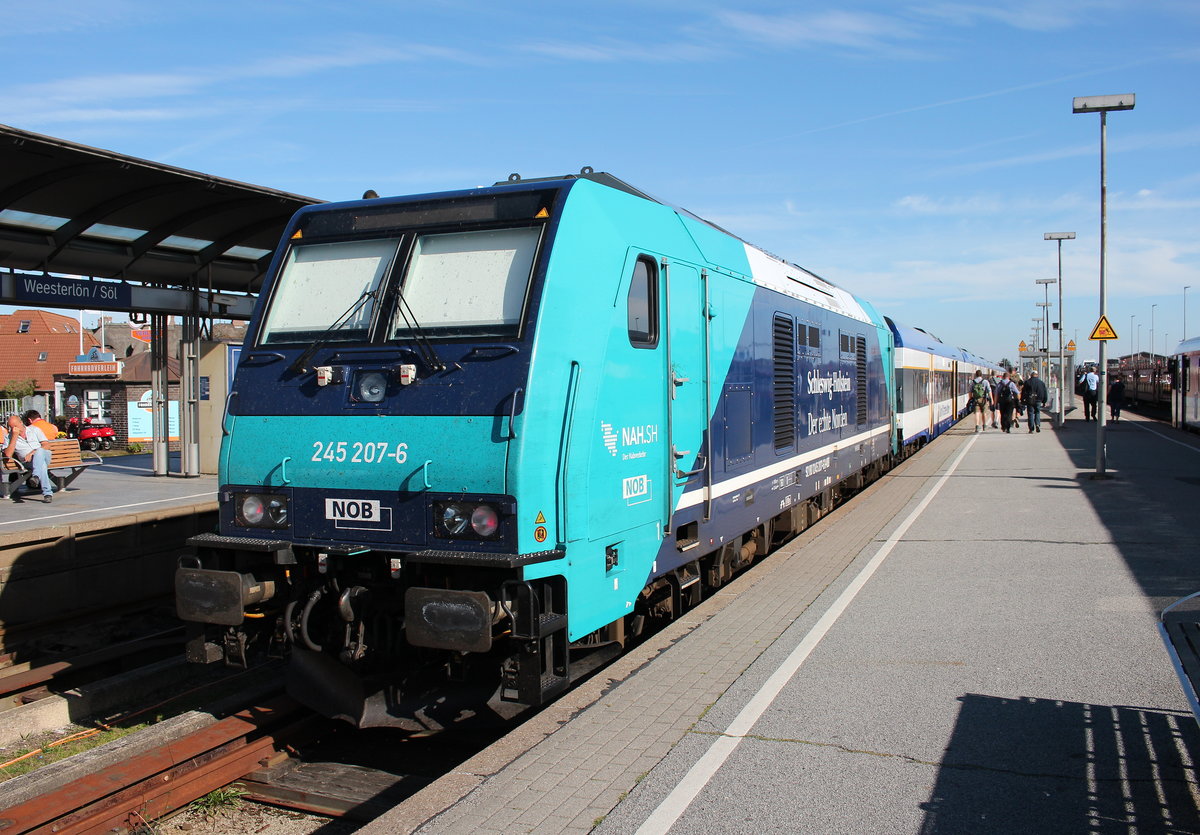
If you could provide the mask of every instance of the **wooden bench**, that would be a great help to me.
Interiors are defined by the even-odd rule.
[[[49,441],[51,457],[48,468],[51,479],[59,490],[63,490],[89,467],[103,463],[103,459],[95,452],[87,452],[96,460],[84,460],[78,439],[60,439]],[[34,473],[27,463],[7,457],[3,457],[3,476],[0,480],[0,487],[5,498],[11,498],[21,487],[29,485]]]
[[[1194,717],[1200,723],[1200,700],[1196,694],[1200,686],[1200,613],[1195,611],[1171,613],[1175,608],[1200,596],[1200,591],[1177,601],[1163,610],[1157,626]]]

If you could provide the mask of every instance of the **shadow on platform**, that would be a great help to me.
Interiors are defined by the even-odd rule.
[[[1032,698],[1010,699],[969,693],[961,698],[959,715],[925,811],[921,834],[1036,832],[1077,833],[1138,832],[1200,832],[1200,811],[1193,763],[1200,752],[1200,731],[1190,715],[1125,706],[1097,705]]]

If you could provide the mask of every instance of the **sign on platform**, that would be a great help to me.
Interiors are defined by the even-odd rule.
[[[1028,347],[1026,342],[1022,340],[1019,344],[1019,352],[1025,352]]]
[[[1090,340],[1116,340],[1118,337],[1115,331],[1109,322],[1106,316],[1102,315],[1093,329],[1089,337]]]
[[[1076,343],[1072,338],[1065,347],[1067,351],[1076,351]]]
[[[37,276],[15,275],[14,294],[15,298],[22,301],[82,308],[125,309],[131,307],[131,286],[121,282],[104,282],[86,279],[72,279],[49,276]]]

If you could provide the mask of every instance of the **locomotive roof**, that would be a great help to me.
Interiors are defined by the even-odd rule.
[[[809,270],[772,253],[746,240],[715,223],[677,205],[654,196],[607,172],[597,172],[586,166],[579,173],[540,178],[523,178],[518,174],[511,174],[507,180],[496,182],[494,188],[533,184],[568,184],[572,181],[587,180],[669,208],[684,218],[703,224],[745,245],[755,281],[776,291],[866,322],[871,321],[871,317],[853,294]]]

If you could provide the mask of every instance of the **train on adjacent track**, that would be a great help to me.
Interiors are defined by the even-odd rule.
[[[1171,419],[1173,424],[1181,428],[1200,431],[1200,337],[1194,337],[1180,342],[1170,362],[1172,381],[1170,393]]]
[[[290,220],[257,304],[224,418],[219,481],[220,531],[193,538],[175,576],[179,615],[192,624],[189,659],[242,663],[256,651],[287,653],[289,690],[306,705],[359,726],[433,727],[484,710],[506,715],[547,702],[639,634],[650,619],[675,617],[778,543],[806,527],[952,424],[968,407],[967,380],[991,363],[881,315],[868,301],[606,174],[585,169],[578,175],[504,182],[480,189],[307,207]]]

